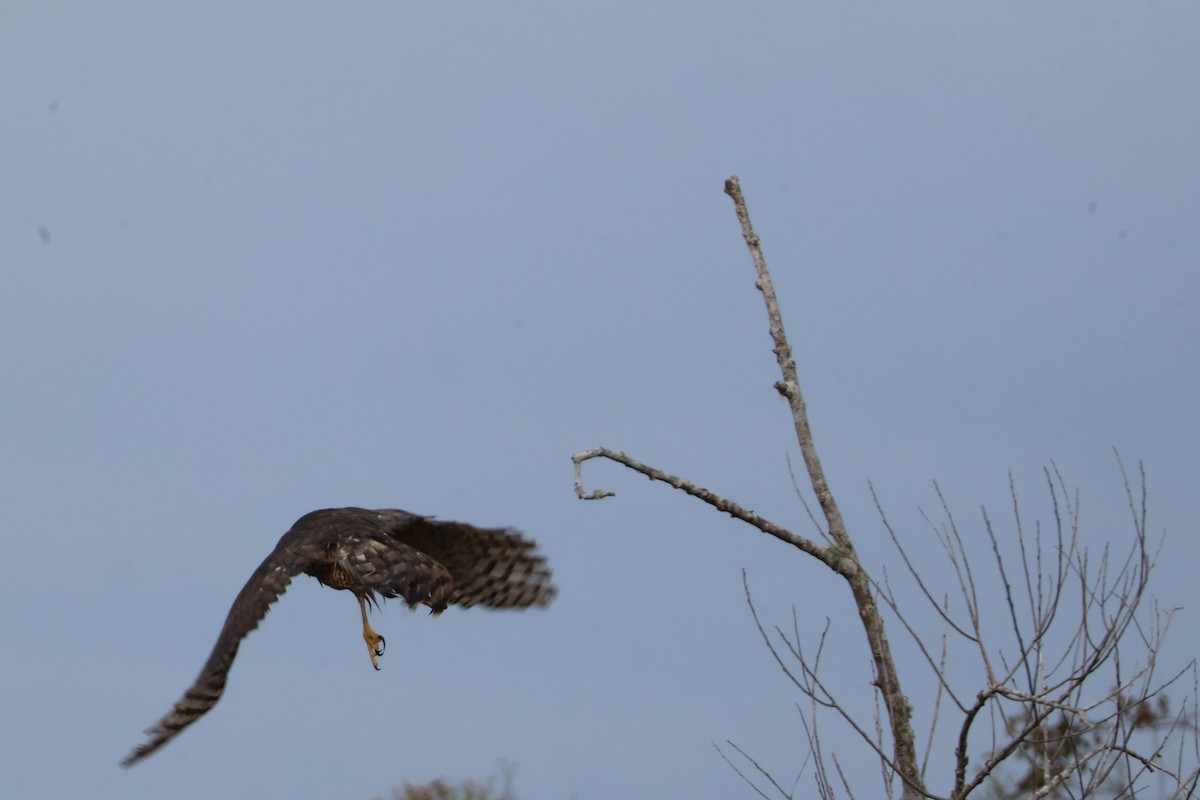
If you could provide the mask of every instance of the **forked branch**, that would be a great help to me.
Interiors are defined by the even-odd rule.
[[[872,581],[863,569],[825,475],[815,447],[794,359],[784,330],[783,319],[759,239],[752,226],[745,200],[736,175],[725,182],[725,192],[730,196],[757,274],[755,284],[764,297],[773,349],[783,378],[774,388],[789,401],[795,431],[810,483],[823,513],[832,545],[824,547],[766,520],[735,503],[677,477],[638,462],[623,453],[602,447],[574,455],[576,492],[581,499],[600,499],[613,493],[597,490],[587,494],[582,485],[581,464],[591,458],[606,458],[687,493],[819,559],[847,581],[864,628],[892,738],[892,756],[887,760],[902,780],[904,800],[912,800],[926,795],[919,771],[910,706],[901,689],[884,623],[872,590]]]
[[[604,458],[623,465],[656,481],[660,481],[701,500],[721,511],[785,542],[837,568],[838,561],[834,548],[824,548],[803,536],[794,533],[727,499],[674,475],[641,463],[622,452],[613,451],[603,447],[599,447],[577,454],[572,457],[575,466],[575,488],[579,499],[592,500],[615,496],[613,492],[596,490],[589,494],[584,489],[582,483],[582,463],[593,458]]]

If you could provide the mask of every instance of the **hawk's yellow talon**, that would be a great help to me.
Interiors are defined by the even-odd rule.
[[[372,665],[377,670],[381,670],[376,656],[383,656],[386,645],[386,640],[369,626],[365,598],[362,594],[358,596],[363,622],[363,637],[367,646]]]

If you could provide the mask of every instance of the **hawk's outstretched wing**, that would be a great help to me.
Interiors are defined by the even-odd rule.
[[[382,515],[390,536],[432,558],[447,569],[452,577],[453,584],[444,603],[467,608],[477,604],[496,609],[543,607],[548,606],[557,594],[546,558],[536,552],[536,543],[523,537],[519,531],[511,528],[484,529],[466,524],[413,515],[406,512],[390,509],[373,512]],[[439,612],[438,603],[422,600]]]
[[[222,695],[229,670],[237,653],[241,640],[256,627],[266,614],[270,605],[284,592],[293,578],[308,566],[307,561],[278,546],[254,572],[233,603],[217,641],[206,663],[195,681],[169,713],[147,732],[150,737],[147,742],[133,750],[121,765],[126,767],[151,754],[214,706]]]
[[[296,574],[305,572],[331,588],[351,590],[359,599],[363,622],[363,633],[373,665],[383,653],[383,639],[368,625],[366,605],[378,596],[402,598],[409,606],[424,602],[436,614],[452,603],[466,607],[478,604],[494,608],[521,608],[548,605],[557,594],[545,558],[536,552],[536,544],[512,529],[483,529],[462,523],[440,521],[396,509],[339,508],[314,511],[300,518],[259,566],[234,601],[217,642],[197,679],[168,714],[147,732],[150,737],[121,763],[127,767],[156,751],[214,706],[222,695],[226,679],[242,639],[256,627]]]

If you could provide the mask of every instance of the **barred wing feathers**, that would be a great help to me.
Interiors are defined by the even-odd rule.
[[[389,509],[378,512],[392,537],[434,559],[448,570],[453,582],[453,587],[444,603],[468,608],[477,604],[496,609],[513,609],[548,606],[558,592],[552,581],[552,573],[544,557],[536,552],[536,544],[512,528],[483,529],[463,523],[439,520]],[[436,613],[445,607],[435,602],[427,602]]]
[[[159,749],[213,707],[220,698],[225,688],[227,676],[243,638],[258,626],[272,603],[282,595],[294,577],[307,566],[307,562],[278,546],[254,572],[233,603],[214,648],[196,680],[175,705],[156,725],[146,731],[150,738],[131,752],[121,765],[128,767]]]

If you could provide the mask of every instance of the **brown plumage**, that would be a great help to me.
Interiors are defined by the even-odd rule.
[[[556,593],[545,558],[535,552],[536,544],[512,529],[483,529],[462,523],[441,521],[394,509],[339,508],[314,511],[300,518],[251,576],[234,601],[213,650],[195,682],[167,715],[148,731],[149,740],[132,751],[121,765],[128,767],[160,748],[218,703],[241,640],[256,627],[296,574],[307,573],[329,587],[352,591],[359,601],[363,622],[363,633],[373,665],[378,669],[377,656],[383,655],[384,641],[367,623],[367,605],[377,603],[376,596],[400,598],[410,606],[426,604],[435,615],[450,605],[516,609],[549,605]]]

